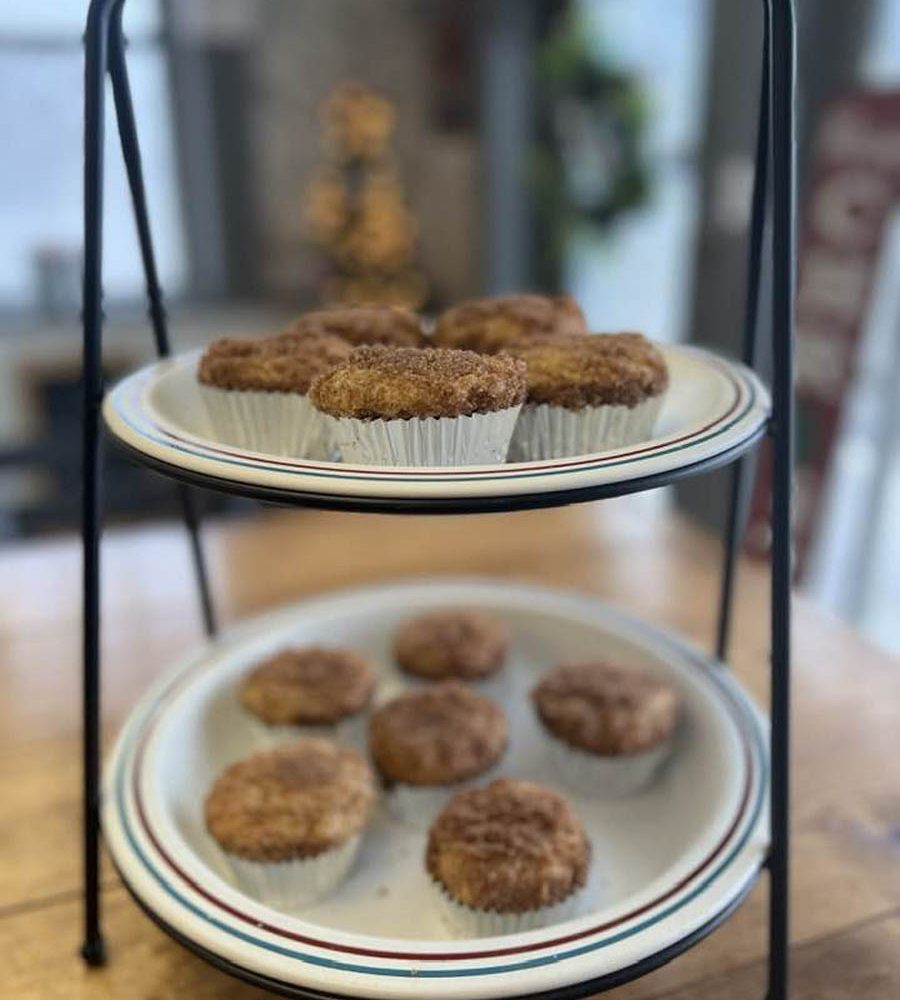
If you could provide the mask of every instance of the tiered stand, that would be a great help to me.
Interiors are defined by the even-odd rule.
[[[766,252],[772,257],[771,301],[766,303],[773,353],[772,414],[767,425],[735,447],[662,473],[557,491],[475,496],[350,496],[326,491],[295,491],[212,476],[135,451],[137,459],[176,480],[190,539],[206,630],[211,637],[216,628],[190,487],[198,486],[296,506],[385,513],[456,514],[519,510],[589,501],[654,488],[727,464],[733,464],[716,641],[717,659],[727,659],[735,564],[740,545],[749,472],[745,455],[767,432],[772,441],[771,736],[769,947],[769,1000],[786,1000],[788,995],[789,887],[789,729],[791,566],[791,489],[793,424],[794,158],[795,19],[792,0],[763,0],[764,24],[762,83],[751,222],[747,299],[744,321],[744,362],[753,366],[759,313],[761,261]],[[84,941],[81,954],[90,966],[105,962],[99,891],[100,787],[100,552],[102,495],[101,412],[104,396],[102,368],[102,247],[105,78],[110,78],[146,277],[149,315],[159,357],[169,356],[169,340],[154,259],[136,128],[127,74],[122,27],[123,0],[92,0],[87,21],[85,95],[85,256],[83,316],[83,566]],[[727,916],[729,910],[673,945],[619,972],[540,994],[544,998],[583,997],[643,975],[695,944]],[[228,962],[168,926],[164,929],[217,966],[275,992],[308,998],[326,995],[275,981]]]

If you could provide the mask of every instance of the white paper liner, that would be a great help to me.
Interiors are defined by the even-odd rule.
[[[560,923],[569,919],[577,913],[586,894],[585,888],[578,890],[557,904],[519,913],[502,913],[478,910],[459,902],[450,896],[440,883],[434,879],[429,879],[434,906],[447,929],[457,938],[478,938],[520,933]]]
[[[211,432],[219,442],[252,451],[274,455],[322,460],[331,458],[334,450],[327,423],[303,393],[297,393],[223,389],[199,383],[200,392],[209,420]]]
[[[431,679],[403,670],[399,670],[401,680],[396,694],[412,691],[420,691],[440,683],[445,680],[457,680],[483,695],[502,705],[510,700],[514,692],[512,672],[507,663],[495,673],[482,678],[459,677],[451,678]]]
[[[465,789],[490,782],[499,772],[499,766],[495,765],[477,776],[445,786],[419,786],[399,783],[395,783],[385,788],[383,795],[386,804],[393,815],[401,821],[417,829],[427,829],[453,796]]]
[[[459,466],[505,463],[510,442],[521,407],[517,406],[494,412],[457,417],[386,420],[367,420],[327,417],[333,441],[344,462],[365,465],[417,467]]]
[[[571,790],[583,795],[603,799],[625,798],[641,791],[650,785],[662,765],[671,752],[673,741],[671,737],[649,751],[615,756],[603,756],[573,747],[546,731],[542,731],[547,753],[562,782]]]
[[[335,742],[359,749],[363,747],[365,742],[367,715],[365,709],[333,724],[321,725],[298,724],[294,725],[269,725],[248,712],[243,712],[252,735],[254,746],[260,751],[272,749],[305,737],[315,737],[329,739]]]
[[[589,454],[637,443],[651,437],[665,394],[661,393],[633,407],[621,406],[586,407],[576,410],[545,404],[527,405],[522,408],[509,449],[509,461],[524,462]]]
[[[278,862],[257,862],[241,858],[225,851],[213,841],[223,869],[240,890],[257,901],[281,910],[291,910],[308,905],[324,897],[341,882],[352,866],[359,849],[362,837],[358,834],[341,845],[310,858]]]

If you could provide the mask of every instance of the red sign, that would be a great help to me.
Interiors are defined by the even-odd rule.
[[[855,375],[856,360],[888,219],[900,200],[900,93],[856,93],[834,104],[823,117],[815,149],[800,250],[796,312],[797,457],[795,483],[795,555],[797,576],[801,576],[808,548],[817,527],[823,492],[836,440],[843,402]],[[762,555],[768,551],[771,466],[766,455],[760,464],[747,535],[749,551]]]

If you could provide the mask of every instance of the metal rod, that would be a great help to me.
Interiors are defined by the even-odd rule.
[[[771,824],[769,962],[769,1000],[787,1000],[789,981],[789,868],[791,585],[792,555],[792,486],[794,418],[794,318],[795,244],[794,221],[795,147],[794,110],[795,93],[795,22],[793,0],[766,0],[772,7],[773,277],[772,302],[773,379],[773,417],[771,429],[773,441],[771,641]]]
[[[87,964],[97,966],[105,962],[105,947],[101,929],[99,836],[100,832],[100,647],[100,536],[102,525],[101,492],[100,411],[103,389],[101,332],[102,322],[102,235],[105,78],[107,65],[110,6],[108,0],[93,0],[89,11],[86,32],[85,82],[84,251],[83,295],[82,502],[83,588],[83,686],[82,774],[83,822],[84,935],[81,953]]]
[[[758,127],[757,132],[748,257],[748,272],[742,344],[742,359],[748,366],[755,366],[763,243],[765,231],[768,180],[770,115],[770,48],[771,24],[768,5],[764,3],[763,46]],[[728,513],[724,545],[724,555],[715,651],[718,659],[724,663],[728,657],[737,559],[745,528],[750,489],[750,472],[754,466],[751,458],[744,458],[734,465],[730,474]]]
[[[108,64],[117,115],[118,130],[131,194],[138,237],[145,275],[149,315],[153,329],[157,352],[160,357],[170,356],[170,345],[165,308],[156,265],[148,212],[139,143],[127,70],[122,22],[124,0],[113,9],[109,27]],[[204,629],[209,638],[216,634],[217,628],[208,575],[200,535],[200,527],[194,495],[186,486],[178,484],[177,493],[189,539],[192,559],[199,589]]]
[[[122,28],[122,15],[124,3],[119,3],[112,12],[109,28],[108,47],[108,70],[110,75],[117,117],[118,132],[132,200],[135,220],[145,276],[148,310],[153,330],[157,353],[162,358],[171,354],[165,313],[154,253],[142,171],[142,164],[125,56],[125,46]]]

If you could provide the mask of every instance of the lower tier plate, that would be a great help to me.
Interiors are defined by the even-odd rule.
[[[138,901],[173,936],[222,967],[275,989],[314,996],[417,998],[573,997],[646,971],[687,947],[717,925],[744,896],[764,863],[768,844],[768,766],[766,725],[754,705],[724,669],[684,643],[585,596],[535,587],[471,580],[417,580],[330,595],[259,618],[211,644],[154,687],[136,708],[119,738],[104,777],[103,830],[114,861]],[[425,835],[379,810],[351,876],[327,899],[296,912],[280,912],[249,898],[231,883],[203,826],[204,793],[222,768],[257,748],[253,728],[243,716],[235,694],[238,680],[253,662],[290,642],[343,644],[364,650],[379,666],[379,698],[404,685],[390,657],[391,636],[399,621],[433,606],[473,604],[507,620],[513,636],[507,678],[492,682],[510,718],[511,745],[502,772],[553,783],[527,695],[540,673],[558,661],[600,656],[645,667],[673,680],[685,706],[672,758],[651,789],[630,799],[604,802],[569,794],[593,843],[592,877],[582,908],[571,920],[540,930],[494,938],[452,939],[432,910],[422,860]]]

